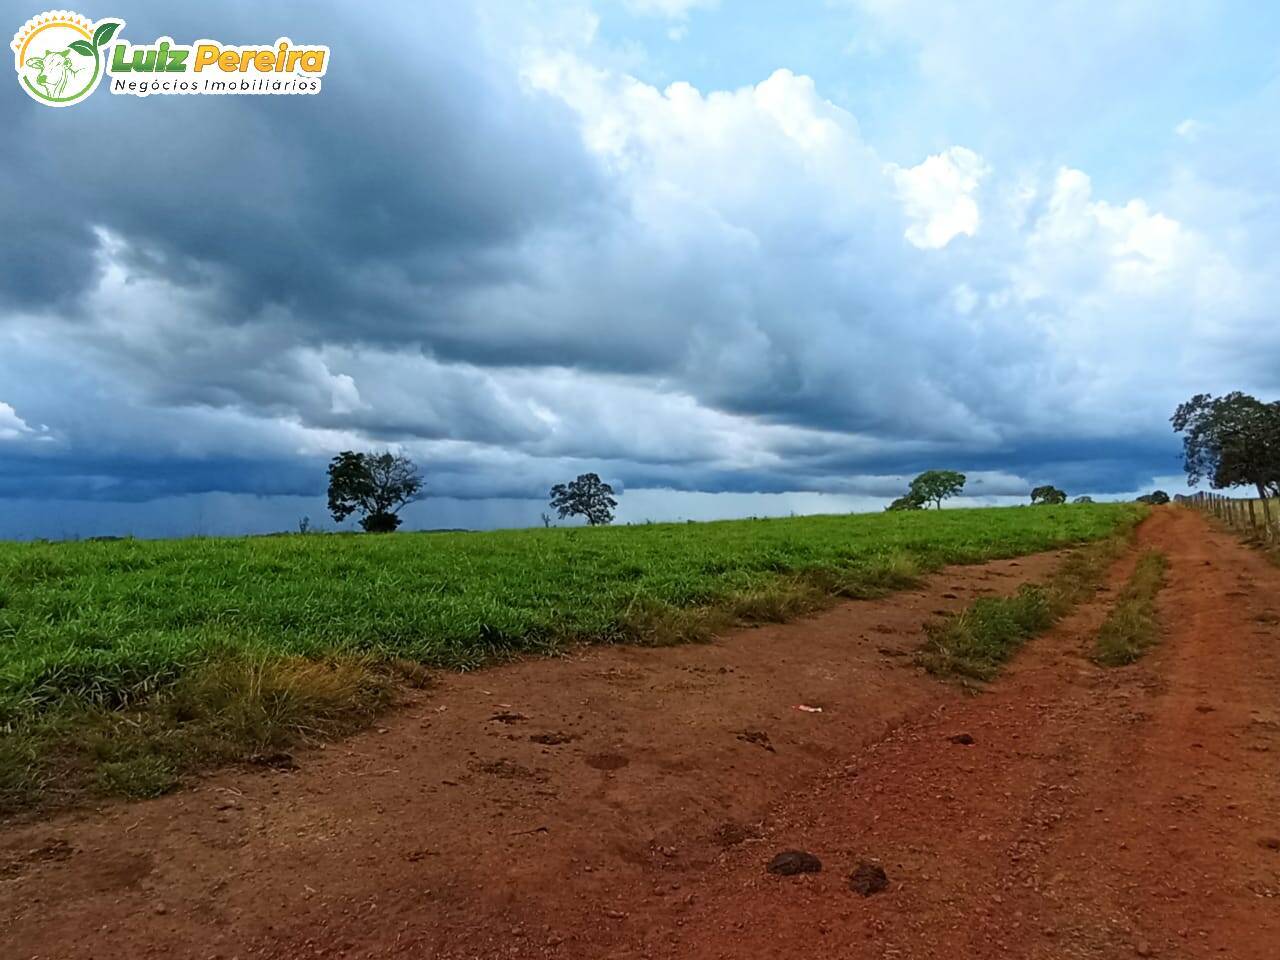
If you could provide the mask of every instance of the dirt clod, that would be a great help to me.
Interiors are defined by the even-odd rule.
[[[483,774],[501,779],[513,780],[524,779],[534,779],[535,775],[533,771],[522,765],[508,758],[501,758],[491,761],[475,764],[474,769]]]
[[[53,839],[0,865],[0,880],[16,878],[22,875],[28,867],[34,864],[65,861],[74,855],[75,849],[65,841],[60,839]]]
[[[252,755],[248,759],[249,764],[273,769],[286,770],[298,770],[298,764],[290,753],[283,751],[271,751]]]
[[[535,734],[529,735],[529,741],[544,745],[562,745],[577,739],[575,735],[559,732],[546,732],[548,733]]]
[[[869,897],[886,889],[889,883],[887,875],[883,868],[877,864],[862,860],[857,866],[849,878],[850,889],[864,897]]]
[[[628,757],[616,753],[599,753],[586,757],[587,765],[599,770],[610,771],[616,770],[626,767],[630,762]]]
[[[951,743],[962,745],[972,745],[976,743],[975,737],[968,733],[962,733],[951,736],[948,738]]]
[[[760,746],[769,752],[776,752],[771,742],[767,732],[759,730],[743,730],[736,735],[738,740]]]
[[[727,821],[716,828],[713,834],[713,838],[718,845],[726,848],[738,845],[752,839],[757,839],[760,835],[759,830],[753,826],[732,821]]]
[[[790,876],[806,873],[817,873],[821,871],[822,865],[820,859],[811,853],[795,850],[788,850],[779,853],[773,857],[766,867],[767,872],[777,875]]]

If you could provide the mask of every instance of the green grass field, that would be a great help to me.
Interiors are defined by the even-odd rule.
[[[551,529],[469,534],[295,535],[256,538],[30,544],[0,543],[0,811],[58,807],[91,796],[152,797],[173,788],[187,773],[221,763],[275,755],[301,740],[336,736],[365,724],[395,699],[398,683],[429,683],[424,667],[467,668],[522,652],[549,653],[576,642],[674,642],[704,638],[736,622],[782,620],[819,608],[837,597],[871,597],[909,585],[928,570],[1102,539],[1133,524],[1146,510],[1134,505],[1083,505],[821,517],[590,529]]]
[[[554,529],[462,534],[320,535],[95,543],[0,544],[0,722],[11,724],[70,699],[112,709],[144,699],[201,665],[225,656],[329,658],[352,654],[450,667],[472,667],[513,652],[547,651],[574,641],[679,640],[689,621],[680,612],[719,609],[741,619],[782,619],[815,595],[867,596],[908,582],[914,574],[946,565],[1016,555],[1102,537],[1137,514],[1132,504],[961,510],[584,529]]]

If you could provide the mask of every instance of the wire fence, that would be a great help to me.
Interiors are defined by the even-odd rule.
[[[1200,492],[1193,496],[1178,498],[1180,502],[1214,516],[1227,525],[1268,543],[1274,543],[1280,540],[1280,500],[1273,500],[1232,498],[1209,492]]]

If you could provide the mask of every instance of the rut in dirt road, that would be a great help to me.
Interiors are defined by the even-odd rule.
[[[847,775],[785,805],[775,838],[823,854],[831,869],[808,881],[786,885],[761,876],[751,856],[740,857],[662,955],[694,958],[779,956],[801,943],[804,957],[1224,957],[1270,959],[1280,955],[1280,782],[1276,758],[1280,750],[1280,570],[1188,510],[1160,509],[1139,531],[1139,545],[1164,549],[1171,562],[1159,604],[1163,641],[1135,666],[1104,671],[1086,660],[1107,600],[1085,607],[1028,648],[990,693],[900,729],[859,756]],[[867,855],[880,859],[893,883],[888,892],[866,901],[846,891],[846,868]],[[1111,594],[1123,583],[1133,557],[1114,571]],[[947,738],[960,731],[973,736],[972,746],[955,745]]]

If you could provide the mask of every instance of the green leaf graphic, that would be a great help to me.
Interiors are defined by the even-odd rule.
[[[69,45],[71,50],[83,55],[92,57],[97,55],[95,49],[89,42],[83,40],[76,40]]]
[[[113,36],[120,25],[120,22],[110,22],[101,24],[95,31],[93,37],[93,47],[100,48],[110,41]]]

